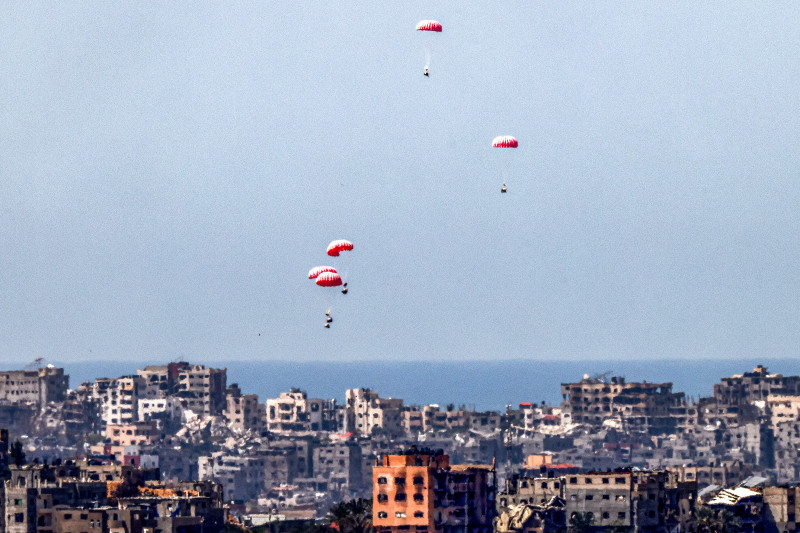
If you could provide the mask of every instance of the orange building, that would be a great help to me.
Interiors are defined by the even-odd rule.
[[[400,455],[383,455],[381,463],[373,467],[373,523],[378,533],[397,533],[411,531],[423,533],[487,533],[491,531],[495,508],[494,502],[495,480],[494,465],[450,465],[448,455],[424,450]]]

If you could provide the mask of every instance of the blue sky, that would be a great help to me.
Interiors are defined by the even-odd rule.
[[[793,357],[800,351],[800,156],[800,13],[795,2],[422,2],[372,3],[347,2],[7,3],[0,21],[0,267],[0,359],[9,367],[39,357],[65,362],[89,359],[289,360],[420,359],[587,359]],[[355,249],[335,263],[345,273],[351,289],[347,296],[317,287],[305,277],[310,267],[329,263],[324,248],[339,237],[353,241]],[[425,36],[413,28],[424,17],[442,21],[443,33]],[[519,138],[518,150],[492,150],[491,139],[503,133]],[[431,48],[431,78],[422,77],[426,44]],[[329,304],[335,320],[330,331],[321,327]]]

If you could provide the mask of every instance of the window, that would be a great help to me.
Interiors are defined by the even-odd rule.
[[[395,477],[395,479],[394,480],[396,485],[405,485],[405,478],[403,477]]]
[[[388,516],[387,512],[383,511],[379,511],[381,512],[378,512],[378,518],[383,519],[387,518]]]
[[[615,498],[616,501],[625,501],[626,499],[624,495],[617,495]]]
[[[609,478],[602,478],[602,484],[609,484],[610,481]]]
[[[618,515],[618,519],[625,519],[626,515],[626,513],[624,512],[619,512]]]
[[[608,500],[610,499],[610,495],[608,494],[603,494],[602,497],[603,500]]]
[[[615,483],[618,484],[625,484],[625,478],[621,477],[617,477],[619,478],[615,478]]]
[[[585,498],[586,501],[590,501],[593,500],[593,495],[591,494],[587,494]]]
[[[592,478],[587,478],[589,477],[585,478],[585,483],[588,484],[592,484]]]
[[[542,482],[541,484],[541,488],[546,489],[547,487],[547,482]]]
[[[15,516],[15,522],[20,523],[24,522],[25,518],[24,513],[16,513]],[[68,519],[67,516],[71,517],[71,515],[65,515],[65,519]]]
[[[406,494],[404,493],[396,493],[395,496],[395,501],[405,501],[406,499]]]
[[[379,493],[377,497],[377,501],[380,503],[384,503],[388,501],[388,495],[383,493]]]
[[[607,512],[603,512],[602,514],[602,518],[604,519],[608,519],[609,517],[609,513]]]
[[[413,481],[414,485],[420,485],[424,484],[424,478],[421,476],[417,476],[413,478]]]
[[[378,484],[386,484],[387,482],[387,478],[382,476],[378,478]]]
[[[569,483],[572,484],[576,484],[577,482],[577,477],[572,477],[569,479]]]
[[[424,501],[424,497],[423,494],[417,493],[418,494],[414,494],[414,501],[420,502]]]
[[[414,514],[414,517],[417,518],[422,518],[424,517],[424,513],[420,511],[416,511]]]
[[[407,513],[398,511],[398,512],[395,513],[396,518],[405,518]]]

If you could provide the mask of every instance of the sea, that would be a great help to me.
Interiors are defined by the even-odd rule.
[[[198,362],[214,368],[227,368],[227,384],[237,383],[244,394],[258,394],[261,401],[296,388],[306,391],[310,398],[334,399],[344,402],[346,388],[369,388],[386,398],[402,398],[406,404],[431,404],[465,406],[471,409],[503,411],[509,405],[516,407],[521,402],[545,402],[551,406],[561,403],[561,384],[579,382],[584,375],[602,377],[620,376],[631,382],[672,383],[674,392],[682,392],[694,399],[712,394],[712,388],[721,378],[751,371],[758,365],[766,366],[771,374],[800,375],[800,359],[761,358],[757,359],[719,360],[685,359],[619,360],[580,360],[408,361],[318,362],[220,360]],[[88,361],[82,362],[53,363],[70,375],[70,388],[101,377],[117,377],[134,374],[148,364],[166,364],[166,361],[127,362],[115,361]]]

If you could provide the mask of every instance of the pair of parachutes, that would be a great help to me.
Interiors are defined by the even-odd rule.
[[[315,280],[316,285],[323,287],[334,287],[343,286],[342,293],[347,294],[347,283],[343,281],[340,275],[334,267],[330,266],[316,266],[311,269],[308,274],[308,278]],[[327,247],[327,254],[332,257],[338,257],[341,251],[349,251],[353,249],[353,244],[346,240],[341,239],[332,241]],[[327,310],[324,327],[329,330],[333,321],[330,308]]]
[[[335,268],[330,266],[316,266],[309,271],[308,275],[308,279],[315,279],[316,284],[323,287],[334,287],[343,285],[341,277]],[[353,249],[353,245],[350,241],[343,240],[335,240],[330,243],[327,249],[327,254],[332,257],[338,257],[341,251],[349,251]]]
[[[518,143],[517,139],[509,135],[501,135],[493,139],[492,147],[497,148],[518,148]],[[442,31],[442,24],[436,20],[426,19],[419,22],[416,27],[417,31],[441,33]],[[426,64],[423,72],[424,76],[429,77],[430,53],[426,48]],[[500,192],[504,193],[508,191],[505,183],[504,182]]]

